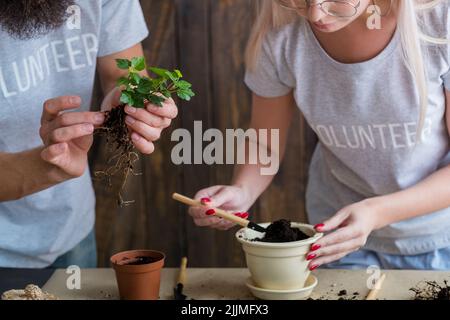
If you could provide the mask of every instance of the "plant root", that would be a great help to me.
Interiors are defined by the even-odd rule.
[[[117,201],[119,207],[124,207],[132,204],[136,201],[132,200],[126,201],[123,197],[123,192],[130,174],[134,176],[141,175],[141,173],[134,172],[135,164],[139,159],[138,153],[134,151],[134,146],[131,140],[129,131],[125,121],[126,115],[124,109],[124,104],[105,113],[106,117],[105,123],[103,127],[97,129],[96,133],[101,134],[106,136],[107,153],[112,153],[112,156],[108,159],[107,164],[110,165],[107,169],[94,172],[95,179],[105,181],[109,187],[113,187],[112,178],[122,172],[122,179],[119,191],[118,190]]]

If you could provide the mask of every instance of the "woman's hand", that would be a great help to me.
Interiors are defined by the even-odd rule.
[[[163,107],[159,107],[148,103],[144,108],[135,108],[130,106],[126,106],[125,109],[127,116],[125,120],[131,132],[131,138],[136,148],[143,154],[152,154],[155,148],[153,143],[159,139],[163,130],[164,129],[170,126],[171,122],[178,114],[178,109],[173,99],[169,98],[163,103]],[[105,98],[101,106],[102,111],[106,111],[121,104],[120,101],[121,90],[118,88],[114,88]]]
[[[320,224],[315,226],[316,230],[320,232],[334,231],[326,235],[311,246],[311,250],[307,256],[307,260],[310,260],[309,269],[313,270],[322,265],[338,260],[352,252],[359,250],[365,244],[370,233],[374,230],[380,228],[380,215],[377,208],[376,202],[369,199],[350,205],[337,212],[334,216]]]
[[[200,190],[195,196],[195,200],[201,200],[206,205],[210,207],[220,208],[229,211],[234,212],[234,214],[246,219],[248,218],[248,213],[246,212],[252,205],[248,192],[244,188],[237,186],[225,186],[219,185]],[[189,213],[193,218],[194,222],[197,226],[206,227],[206,226],[217,229],[224,230],[228,230],[236,224],[211,215],[214,213],[209,209],[202,207],[189,207]]]

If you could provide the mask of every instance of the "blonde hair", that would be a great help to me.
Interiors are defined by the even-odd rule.
[[[425,10],[431,9],[446,0],[398,0],[397,13],[398,17],[397,26],[400,34],[404,61],[406,66],[411,73],[415,81],[419,94],[420,112],[416,136],[416,142],[421,142],[423,129],[428,107],[428,96],[427,75],[424,63],[421,40],[434,44],[449,45],[450,41],[446,39],[442,39],[431,37],[422,33],[419,27],[419,16]],[[277,29],[294,21],[299,18],[296,12],[284,9],[274,1],[261,0],[258,3],[258,16],[250,36],[246,52],[247,67],[251,69],[255,67],[265,37],[268,32],[273,29]]]

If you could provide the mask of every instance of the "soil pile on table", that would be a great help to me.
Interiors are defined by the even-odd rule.
[[[447,281],[445,281],[443,286],[439,285],[436,281],[426,281],[424,285],[409,289],[415,293],[415,297],[414,300],[443,300],[450,301],[450,287]]]
[[[264,237],[255,239],[255,241],[268,242],[278,243],[285,242],[290,242],[304,240],[310,237],[297,228],[292,228],[289,220],[282,219],[272,223],[272,224],[268,226]]]

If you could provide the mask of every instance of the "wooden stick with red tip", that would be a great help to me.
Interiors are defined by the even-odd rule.
[[[233,214],[227,211],[223,210],[219,208],[211,208],[205,205],[202,201],[196,200],[190,198],[177,193],[174,193],[171,197],[175,200],[190,206],[204,206],[208,208],[205,214],[217,216],[237,224],[262,233],[266,233],[266,229],[255,223]]]

